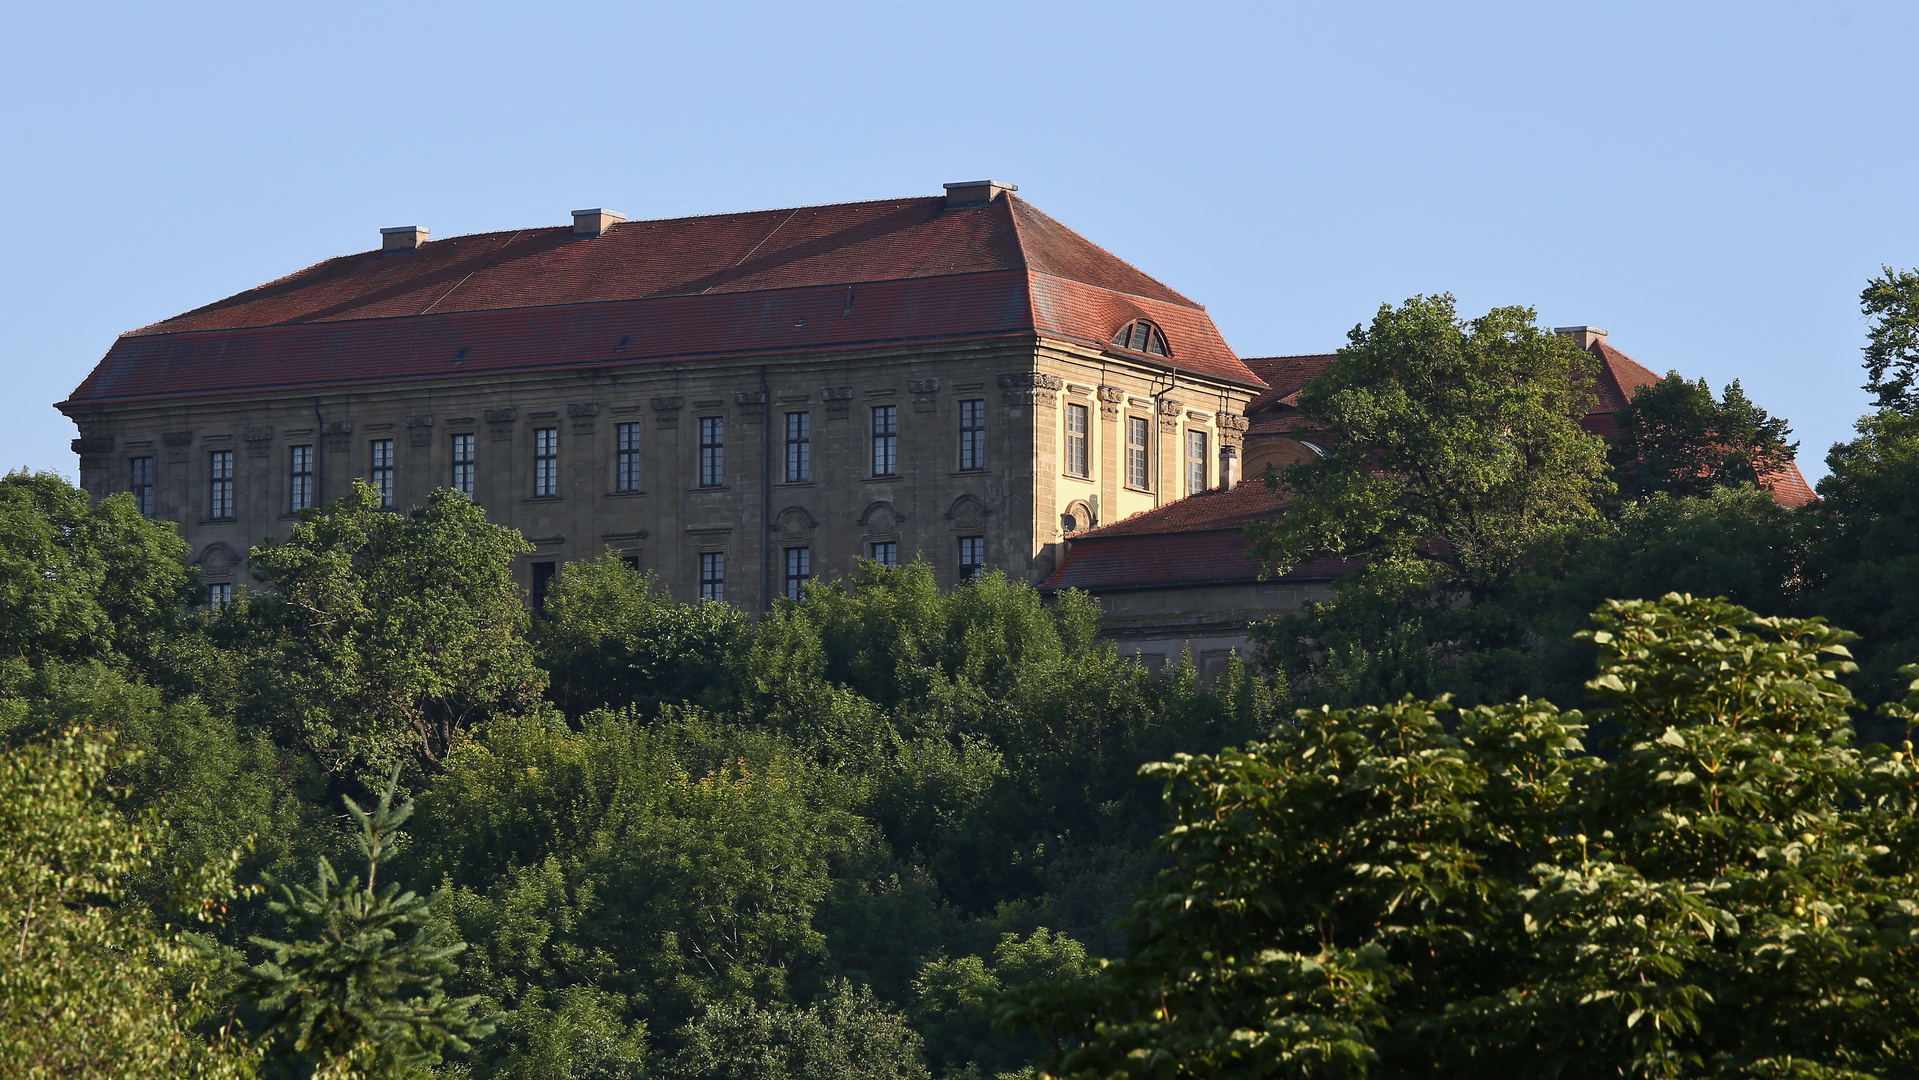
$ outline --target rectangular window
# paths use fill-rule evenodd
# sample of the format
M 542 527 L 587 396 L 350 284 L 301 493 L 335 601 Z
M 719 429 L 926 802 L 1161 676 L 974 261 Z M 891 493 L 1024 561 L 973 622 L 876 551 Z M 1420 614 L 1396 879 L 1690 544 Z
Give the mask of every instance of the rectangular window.
M 313 476 L 313 445 L 296 445 L 290 447 L 289 496 L 289 510 L 295 512 L 314 506 Z
M 699 486 L 704 487 L 718 487 L 724 484 L 724 417 L 703 417 L 699 419 L 700 432 L 699 455 Z
M 129 489 L 142 516 L 149 519 L 153 517 L 154 459 L 150 456 L 129 458 Z
M 532 602 L 535 615 L 545 616 L 545 604 L 551 589 L 552 582 L 557 572 L 557 563 L 552 561 L 531 563 Z
M 785 548 L 785 595 L 790 599 L 799 599 L 806 583 L 811 580 L 810 548 L 804 547 Z
M 1186 457 L 1187 495 L 1197 494 L 1207 490 L 1209 473 L 1207 457 L 1208 436 L 1204 431 L 1188 431 L 1186 441 Z
M 960 443 L 959 466 L 960 470 L 975 470 L 985 468 L 984 456 L 985 446 L 985 400 L 965 400 L 960 402 Z
M 452 435 L 452 464 L 451 487 L 470 498 L 474 496 L 475 468 L 475 436 L 471 434 Z
M 703 600 L 724 601 L 724 552 L 710 552 L 699 554 L 699 598 Z
M 1067 404 L 1066 412 L 1065 460 L 1068 473 L 1080 477 L 1089 477 L 1088 432 L 1089 408 L 1083 405 Z
M 872 475 L 876 477 L 897 475 L 897 426 L 897 405 L 884 405 L 872 407 Z
M 533 496 L 537 498 L 557 496 L 558 428 L 540 428 L 534 430 L 534 447 L 535 451 L 533 487 Z
M 234 517 L 234 452 L 230 450 L 217 450 L 209 453 L 210 477 L 209 500 L 209 518 L 217 520 L 230 519 Z
M 637 492 L 641 489 L 640 470 L 640 425 L 636 422 L 618 423 L 616 430 L 616 464 L 615 491 L 620 492 Z
M 1148 452 L 1148 422 L 1145 418 L 1129 417 L 1127 421 L 1127 485 L 1135 489 L 1150 490 Z
M 791 412 L 786 414 L 786 443 L 785 476 L 786 483 L 810 480 L 810 412 Z
M 376 439 L 370 441 L 370 458 L 369 479 L 371 484 L 380 494 L 382 508 L 391 508 L 394 504 L 395 469 L 394 464 L 394 439 Z
M 233 594 L 233 587 L 231 583 L 214 583 L 209 586 L 209 604 L 216 611 L 227 606 L 232 602 Z
M 984 537 L 975 536 L 958 538 L 959 554 L 959 577 L 961 581 L 971 580 L 983 572 L 985 564 Z
M 887 568 L 896 568 L 899 564 L 899 545 L 897 541 L 881 541 L 869 543 L 869 555 L 872 560 Z

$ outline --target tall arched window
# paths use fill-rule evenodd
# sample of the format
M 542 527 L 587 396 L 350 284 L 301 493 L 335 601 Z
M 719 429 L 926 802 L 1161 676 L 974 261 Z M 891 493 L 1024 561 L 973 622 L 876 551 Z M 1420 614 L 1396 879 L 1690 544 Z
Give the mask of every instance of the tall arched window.
M 1148 320 L 1138 318 L 1121 327 L 1110 343 L 1117 347 L 1157 356 L 1170 356 L 1164 335 L 1158 327 Z

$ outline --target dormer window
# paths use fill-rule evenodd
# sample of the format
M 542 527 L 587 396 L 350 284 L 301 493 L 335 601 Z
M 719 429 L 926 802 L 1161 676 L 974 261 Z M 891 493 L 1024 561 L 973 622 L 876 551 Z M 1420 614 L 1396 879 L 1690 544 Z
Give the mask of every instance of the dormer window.
M 1127 323 L 1117 332 L 1111 342 L 1113 346 L 1156 356 L 1170 356 L 1162 331 L 1154 324 L 1144 318 Z

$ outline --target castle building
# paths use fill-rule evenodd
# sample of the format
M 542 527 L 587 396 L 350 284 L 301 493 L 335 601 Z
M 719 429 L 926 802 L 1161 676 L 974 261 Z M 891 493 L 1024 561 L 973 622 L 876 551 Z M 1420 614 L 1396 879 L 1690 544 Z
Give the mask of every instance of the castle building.
M 1265 386 L 1226 344 L 1204 308 L 1019 200 L 1010 184 L 950 183 L 942 196 L 637 222 L 603 209 L 574 211 L 572 223 L 431 240 L 423 227 L 383 229 L 380 249 L 340 257 L 120 337 L 60 409 L 77 424 L 81 484 L 97 497 L 130 491 L 148 516 L 177 522 L 216 602 L 247 578 L 248 549 L 365 479 L 396 509 L 419 503 L 436 487 L 460 489 L 535 545 L 515 571 L 537 603 L 559 564 L 612 550 L 658 575 L 677 597 L 719 599 L 757 611 L 816 576 L 849 576 L 859 556 L 890 563 L 925 558 L 947 585 L 991 567 L 1037 584 L 1054 569 L 1066 536 L 1236 482 L 1246 406 Z

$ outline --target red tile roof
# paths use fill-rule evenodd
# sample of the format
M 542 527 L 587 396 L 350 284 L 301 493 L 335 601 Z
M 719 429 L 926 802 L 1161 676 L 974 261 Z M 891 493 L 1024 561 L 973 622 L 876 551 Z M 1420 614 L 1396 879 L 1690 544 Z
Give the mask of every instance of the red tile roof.
M 236 391 L 289 389 L 504 371 L 1043 334 L 1105 348 L 1114 329 L 1133 318 L 1152 318 L 1166 332 L 1177 368 L 1251 386 L 1259 381 L 1232 352 L 1203 308 L 1016 198 L 1008 194 L 988 204 L 952 208 L 933 197 L 617 224 L 593 240 L 574 240 L 568 225 L 433 240 L 408 253 L 367 252 L 331 259 L 284 278 L 123 336 L 71 398 L 75 404 Z
M 1071 537 L 1066 559 L 1041 585 L 1042 590 L 1080 588 L 1095 591 L 1253 582 L 1259 579 L 1261 564 L 1250 556 L 1243 526 L 1252 521 L 1278 514 L 1282 502 L 1267 485 L 1254 479 L 1227 491 L 1213 491 L 1189 497 Z M 1351 564 L 1338 559 L 1320 559 L 1295 568 L 1278 580 L 1326 580 L 1350 572 Z

